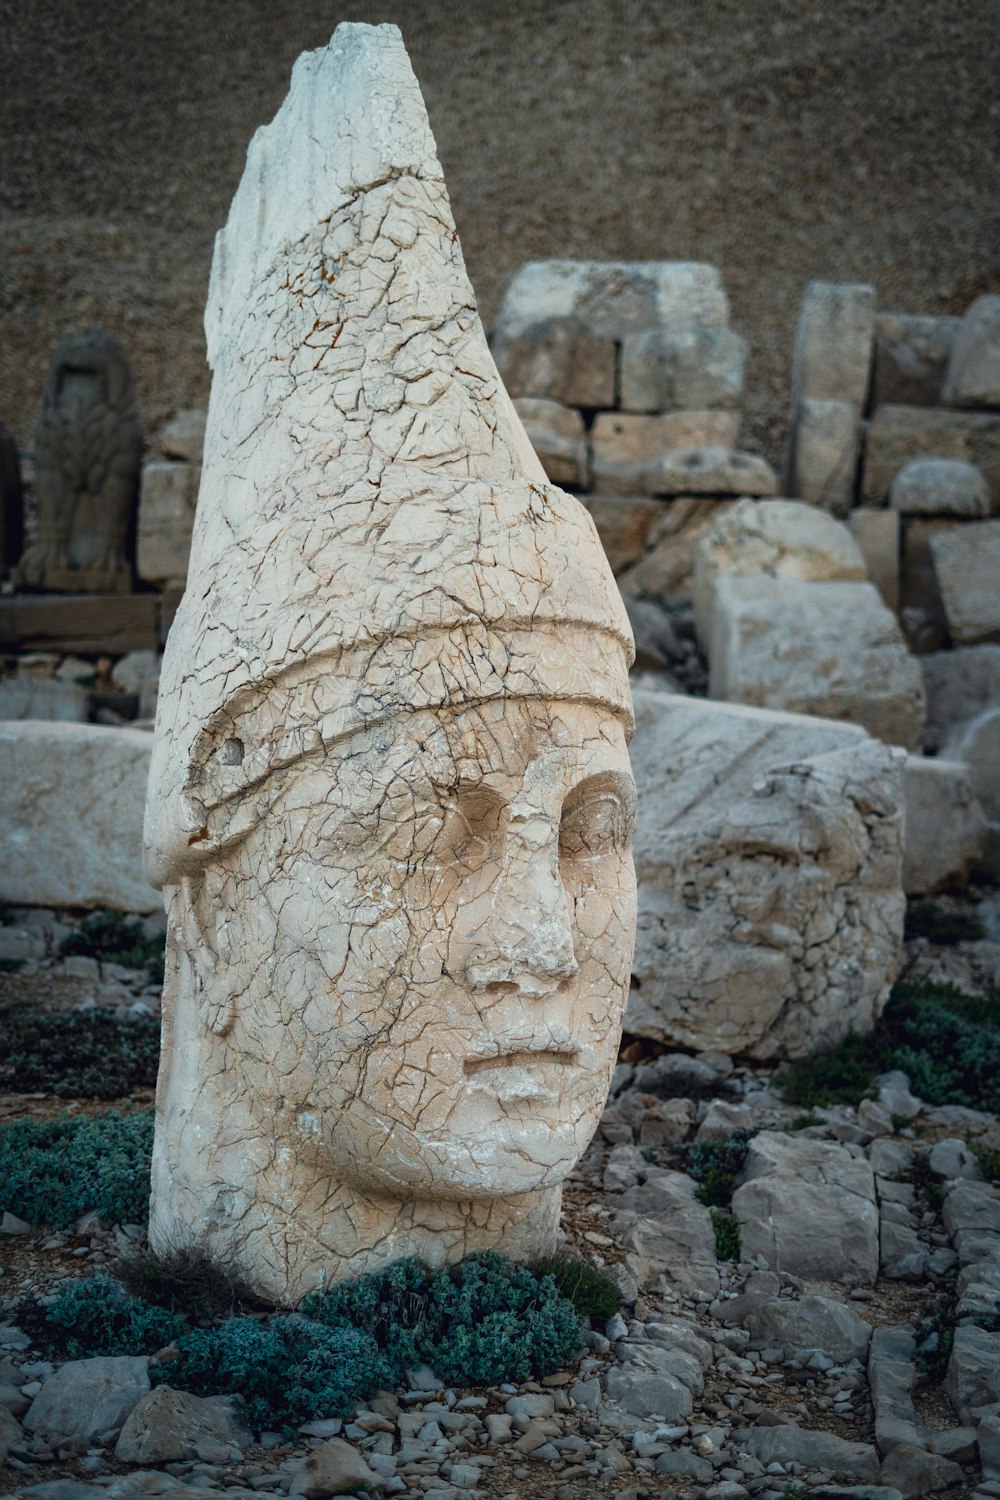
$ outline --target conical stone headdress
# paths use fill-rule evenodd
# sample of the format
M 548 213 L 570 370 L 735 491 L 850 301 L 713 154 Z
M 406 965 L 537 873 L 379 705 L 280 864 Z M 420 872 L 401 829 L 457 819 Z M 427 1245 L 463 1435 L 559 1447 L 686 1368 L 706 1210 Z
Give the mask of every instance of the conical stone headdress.
M 148 864 L 154 882 L 170 883 L 251 826 L 269 773 L 311 751 L 402 711 L 523 695 L 604 704 L 632 723 L 627 673 L 633 647 L 627 618 L 591 519 L 577 501 L 548 483 L 495 370 L 467 277 L 425 108 L 397 27 L 340 25 L 328 47 L 299 58 L 288 97 L 271 125 L 256 132 L 227 224 L 217 238 L 205 325 L 213 374 L 203 470 L 187 585 L 164 655 L 146 827 Z

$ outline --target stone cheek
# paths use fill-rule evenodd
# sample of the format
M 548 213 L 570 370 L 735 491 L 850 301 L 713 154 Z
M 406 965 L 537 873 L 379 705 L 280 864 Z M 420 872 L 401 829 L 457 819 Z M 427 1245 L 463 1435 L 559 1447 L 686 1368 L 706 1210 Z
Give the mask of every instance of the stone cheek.
M 174 899 L 174 928 L 184 932 L 179 982 L 168 988 L 168 1061 L 161 1082 L 153 1237 L 163 1244 L 181 1223 L 278 1300 L 294 1300 L 311 1286 L 415 1252 L 446 1260 L 475 1248 L 475 1225 L 490 1223 L 489 1242 L 515 1254 L 540 1248 L 539 1212 L 581 1155 L 599 1119 L 614 1063 L 628 981 L 635 899 L 629 847 L 633 794 L 622 728 L 613 715 L 593 708 L 499 700 L 473 709 L 414 713 L 285 770 L 260 822 Z M 414 1230 L 422 1215 L 434 1235 Z

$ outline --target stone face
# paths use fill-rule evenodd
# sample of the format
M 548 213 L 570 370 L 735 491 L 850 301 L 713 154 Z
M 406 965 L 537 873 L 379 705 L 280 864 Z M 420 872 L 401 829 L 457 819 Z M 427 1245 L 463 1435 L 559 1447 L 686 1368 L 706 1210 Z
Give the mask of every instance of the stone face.
M 747 496 L 773 495 L 778 491 L 777 479 L 769 464 L 759 456 L 718 446 L 685 448 L 660 454 L 644 471 L 642 488 L 651 495 L 664 496 L 692 495 Z
M 144 876 L 142 864 L 142 822 L 152 738 L 140 730 L 107 728 L 86 724 L 10 722 L 0 724 L 0 783 L 18 789 L 17 797 L 5 797 L 0 805 L 4 859 L 0 868 L 0 900 L 47 907 L 80 906 L 144 913 L 156 909 L 161 901 Z
M 160 434 L 160 447 L 167 458 L 181 461 L 200 466 L 202 461 L 207 414 L 205 408 L 186 408 L 179 412 L 165 425 Z
M 763 1131 L 752 1139 L 744 1170 L 744 1182 L 733 1195 L 733 1211 L 741 1221 L 744 1258 L 762 1255 L 772 1269 L 809 1279 L 869 1284 L 876 1279 L 879 1262 L 878 1219 L 872 1170 L 867 1161 L 851 1156 L 844 1147 L 825 1142 L 796 1139 Z
M 948 406 L 967 408 L 1000 408 L 1000 295 L 983 295 L 970 306 L 962 320 L 948 366 L 942 389 L 942 403 Z
M 956 759 L 907 756 L 904 773 L 905 822 L 903 884 L 906 894 L 927 894 L 964 884 L 984 854 L 987 829 L 985 816 L 967 765 Z
M 840 719 L 859 724 L 887 743 L 915 749 L 922 741 L 924 710 L 923 687 L 919 664 L 907 649 L 896 621 L 871 584 L 854 582 L 818 582 L 753 574 L 738 578 L 726 573 L 717 581 L 709 651 L 711 696 L 722 700 Z
M 633 494 L 642 492 L 647 471 L 667 451 L 711 447 L 731 448 L 737 438 L 740 422 L 739 413 L 726 411 L 678 411 L 657 415 L 640 415 L 624 413 L 600 413 L 591 431 L 593 490 L 599 494 Z
M 441 1265 L 488 1246 L 527 1259 L 555 1245 L 561 1187 L 597 1126 L 615 1062 L 634 931 L 628 620 L 592 521 L 580 504 L 548 483 L 495 369 L 474 304 L 422 100 L 396 27 L 342 26 L 327 48 L 301 57 L 277 119 L 255 135 L 227 225 L 217 239 L 206 321 L 213 383 L 188 581 L 164 653 L 146 825 L 148 868 L 170 912 L 150 1231 L 153 1245 L 195 1244 L 238 1268 L 265 1297 L 293 1305 L 311 1288 L 415 1254 Z
M 142 472 L 137 539 L 137 574 L 144 580 L 162 587 L 183 587 L 187 569 L 193 523 L 201 472 L 200 464 L 153 461 L 145 465 Z
M 846 517 L 853 503 L 859 447 L 860 408 L 846 401 L 810 398 L 800 402 L 794 413 L 786 461 L 783 488 L 786 494 L 800 499 L 840 517 Z
M 927 458 L 910 461 L 898 471 L 891 482 L 888 499 L 890 507 L 906 515 L 947 515 L 968 518 L 982 518 L 991 514 L 992 500 L 989 486 L 981 472 L 975 465 L 960 460 Z
M 523 397 L 514 403 L 529 439 L 549 479 L 556 484 L 586 488 L 588 481 L 588 453 L 583 421 L 580 412 L 554 401 Z
M 1000 705 L 988 709 L 951 733 L 944 742 L 943 753 L 962 763 L 968 768 L 969 779 L 985 819 L 985 837 L 978 863 L 983 872 L 994 879 L 1000 874 Z
M 99 327 L 67 339 L 57 350 L 49 371 L 35 446 L 35 495 L 38 535 L 25 551 L 14 578 L 18 586 L 75 592 L 129 591 L 133 579 L 125 550 L 136 502 L 142 440 L 134 387 L 122 344 L 112 335 Z
M 764 574 L 771 577 L 824 581 L 862 581 L 867 577 L 864 559 L 847 528 L 822 511 L 799 502 L 781 499 L 740 502 L 718 518 L 696 551 L 694 572 L 694 598 L 696 630 L 705 649 L 710 643 L 716 583 L 720 575 Z
M 800 1055 L 836 1044 L 850 1030 L 868 1030 L 885 1005 L 896 972 L 904 909 L 900 870 L 902 826 L 899 757 L 851 725 L 638 691 L 635 695 L 637 730 L 631 753 L 640 801 L 634 848 L 639 885 L 638 930 L 626 1024 L 630 1032 L 701 1051 L 715 1049 L 764 1057 Z
M 895 511 L 858 508 L 852 511 L 848 519 L 849 528 L 863 557 L 869 579 L 876 587 L 886 605 L 894 611 L 898 609 L 900 590 L 900 559 L 901 537 L 899 513 Z
M 748 353 L 745 340 L 725 327 L 700 325 L 686 328 L 648 329 L 622 339 L 619 404 L 623 412 L 652 413 L 680 409 L 740 408 Z
M 796 339 L 792 377 L 793 407 L 803 400 L 848 402 L 860 409 L 865 406 L 874 349 L 875 317 L 875 289 L 868 285 L 813 282 L 807 286 L 803 299 Z
M 894 475 L 905 464 L 918 458 L 931 457 L 968 461 L 980 468 L 989 483 L 994 505 L 1000 502 L 1000 415 L 903 406 L 885 405 L 876 411 L 867 432 L 861 488 L 861 503 L 875 506 L 884 504 Z
M 932 407 L 939 404 L 944 377 L 961 322 L 958 317 L 940 317 L 881 314 L 876 317 L 876 339 L 873 396 L 873 407 L 889 404 Z
M 92 1439 L 99 1434 L 117 1434 L 138 1402 L 150 1389 L 147 1357 L 105 1356 L 66 1362 L 47 1380 L 23 1419 L 24 1428 L 54 1446 L 70 1438 Z
M 933 536 L 929 542 L 950 632 L 955 645 L 966 645 L 1000 641 L 1000 520 L 974 523 Z
M 154 1464 L 195 1459 L 218 1462 L 233 1449 L 239 1450 L 252 1440 L 252 1434 L 237 1420 L 233 1399 L 225 1396 L 200 1397 L 161 1384 L 142 1397 L 133 1408 L 122 1428 L 115 1450 L 115 1457 L 122 1462 L 137 1464 Z
M 937 751 L 952 729 L 975 717 L 988 707 L 1000 704 L 1000 645 L 988 644 L 964 647 L 925 655 L 920 659 L 924 680 L 927 705 L 926 746 L 929 751 Z

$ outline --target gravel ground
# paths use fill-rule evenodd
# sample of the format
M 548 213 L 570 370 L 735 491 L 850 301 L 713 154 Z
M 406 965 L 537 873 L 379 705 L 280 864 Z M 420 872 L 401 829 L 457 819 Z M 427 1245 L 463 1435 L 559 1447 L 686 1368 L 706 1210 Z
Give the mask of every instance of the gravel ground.
M 550 0 L 544 4 L 406 0 L 320 7 L 300 0 L 87 4 L 79 0 L 0 1 L 5 63 L 0 101 L 0 419 L 30 449 L 47 364 L 58 341 L 97 320 L 124 337 L 136 372 L 146 430 L 152 434 L 178 408 L 208 398 L 201 319 L 214 233 L 226 216 L 250 136 L 280 106 L 297 53 L 324 44 L 341 19 L 397 22 L 426 96 L 472 278 L 488 326 L 512 272 L 527 258 L 551 256 L 703 259 L 720 265 L 731 295 L 734 324 L 752 344 L 745 441 L 776 460 L 785 426 L 791 344 L 803 285 L 812 278 L 872 280 L 884 309 L 954 314 L 983 291 L 1000 289 L 1000 196 L 996 191 L 1000 4 L 992 0 L 659 0 Z

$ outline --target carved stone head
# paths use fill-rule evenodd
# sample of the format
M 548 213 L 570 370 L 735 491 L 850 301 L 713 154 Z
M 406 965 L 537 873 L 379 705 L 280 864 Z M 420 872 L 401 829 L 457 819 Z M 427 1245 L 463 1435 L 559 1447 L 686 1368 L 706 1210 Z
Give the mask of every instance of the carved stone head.
M 170 918 L 151 1226 L 154 1244 L 194 1243 L 235 1263 L 266 1296 L 293 1303 L 314 1286 L 416 1253 L 437 1264 L 489 1246 L 527 1257 L 554 1246 L 561 1188 L 597 1126 L 616 1057 L 634 938 L 628 622 L 590 518 L 575 500 L 547 484 L 496 374 L 474 306 L 418 91 L 395 27 L 343 26 L 326 50 L 300 59 L 284 109 L 255 139 L 228 226 L 217 243 L 209 326 L 214 378 L 191 571 L 164 662 L 147 818 L 149 871 L 164 888 Z M 310 186 L 300 202 L 283 191 L 290 158 Z

